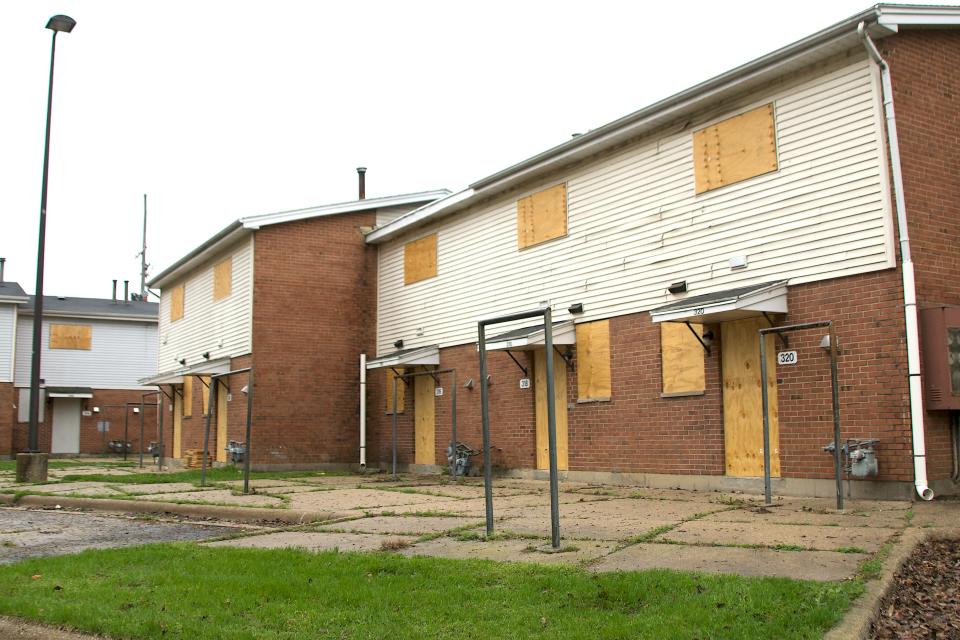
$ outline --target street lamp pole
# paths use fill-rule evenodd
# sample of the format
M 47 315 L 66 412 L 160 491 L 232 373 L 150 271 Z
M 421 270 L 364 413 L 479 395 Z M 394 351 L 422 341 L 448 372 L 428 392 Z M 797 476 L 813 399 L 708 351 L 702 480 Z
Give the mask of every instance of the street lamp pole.
M 34 301 L 33 331 L 28 443 L 28 452 L 37 453 L 39 448 L 38 436 L 39 426 L 41 332 L 42 334 L 43 286 L 46 218 L 50 138 L 56 37 L 59 32 L 70 33 L 77 22 L 66 15 L 55 15 L 49 21 L 45 27 L 53 31 L 52 40 L 44 153 L 36 278 Z

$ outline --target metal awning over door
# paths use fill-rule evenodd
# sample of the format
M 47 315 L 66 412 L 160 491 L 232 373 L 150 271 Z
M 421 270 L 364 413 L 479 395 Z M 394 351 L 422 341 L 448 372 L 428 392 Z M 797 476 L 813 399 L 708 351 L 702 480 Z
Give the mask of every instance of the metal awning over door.
M 544 326 L 543 324 L 517 329 L 486 339 L 486 350 L 528 351 L 543 347 L 545 342 Z M 572 345 L 576 343 L 576 335 L 574 323 L 570 320 L 565 322 L 553 323 L 553 333 L 552 337 L 554 345 Z
M 742 319 L 773 313 L 787 313 L 787 280 L 776 281 L 710 293 L 686 298 L 650 311 L 651 318 L 654 323 L 663 322 L 690 322 L 704 324 L 710 324 Z
M 392 367 L 402 368 L 416 366 L 422 366 L 439 365 L 440 359 L 438 345 L 430 345 L 432 346 L 419 347 L 396 351 L 374 359 L 367 361 L 366 368 L 369 369 Z

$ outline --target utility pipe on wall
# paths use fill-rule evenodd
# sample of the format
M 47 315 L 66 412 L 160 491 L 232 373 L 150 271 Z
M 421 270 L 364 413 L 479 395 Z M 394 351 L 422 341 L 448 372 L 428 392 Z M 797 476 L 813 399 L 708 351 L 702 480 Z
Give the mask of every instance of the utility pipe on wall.
M 867 33 L 865 23 L 860 21 L 857 31 L 871 59 L 875 61 L 880 70 L 888 143 L 890 158 L 900 246 L 908 359 L 908 371 L 913 449 L 915 486 L 918 495 L 924 500 L 932 500 L 935 493 L 928 487 L 925 446 L 924 409 L 922 395 L 915 272 L 911 254 L 903 189 L 903 179 L 893 100 L 893 89 L 888 65 Z
M 360 469 L 364 470 L 366 466 L 366 448 L 365 444 L 366 430 L 366 355 L 361 352 L 359 361 L 360 371 L 359 398 L 359 461 Z

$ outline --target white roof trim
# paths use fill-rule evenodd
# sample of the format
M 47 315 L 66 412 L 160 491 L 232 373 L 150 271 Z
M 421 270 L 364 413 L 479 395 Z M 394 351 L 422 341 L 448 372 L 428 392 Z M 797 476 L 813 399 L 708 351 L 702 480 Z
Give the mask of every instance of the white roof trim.
M 660 312 L 656 309 L 650 311 L 651 319 L 654 323 L 665 322 L 681 322 L 714 323 L 753 317 L 766 313 L 787 313 L 787 281 L 781 281 L 764 288 L 752 291 L 739 296 L 731 296 L 705 302 L 691 301 L 691 305 L 673 306 Z
M 429 220 L 444 211 L 458 205 L 462 205 L 477 193 L 472 189 L 468 188 L 453 194 L 450 194 L 443 198 L 430 203 L 396 218 L 383 226 L 366 235 L 366 243 L 375 244 L 391 237 L 410 227 L 415 226 L 422 221 Z
M 71 393 L 51 392 L 47 392 L 46 394 L 48 398 L 71 398 L 86 399 L 93 398 L 93 394 L 85 392 Z
M 143 385 L 181 384 L 184 382 L 184 375 L 177 373 L 166 372 L 152 377 L 138 380 L 139 383 Z
M 189 366 L 185 366 L 175 370 L 161 373 L 151 377 L 138 380 L 141 385 L 178 384 L 183 383 L 185 377 L 197 375 L 215 375 L 229 372 L 231 369 L 231 359 L 228 357 L 197 363 Z
M 407 350 L 401 352 L 390 354 L 368 361 L 366 365 L 367 369 L 421 365 L 439 365 L 440 359 L 438 345 L 436 345 Z
M 448 196 L 451 191 L 444 189 L 359 200 L 288 211 L 250 216 L 241 218 L 240 222 L 244 228 L 256 230 L 264 226 L 289 222 L 310 218 L 328 216 L 343 213 L 398 206 L 420 202 L 433 201 Z
M 928 26 L 947 27 L 960 25 L 960 7 L 952 6 L 886 5 L 882 4 L 877 6 L 877 23 L 897 32 L 899 26 Z
M 518 351 L 528 351 L 545 346 L 545 332 L 544 327 L 533 329 L 525 335 L 497 342 L 488 342 L 485 346 L 487 351 L 505 350 Z M 575 325 L 573 320 L 554 325 L 552 339 L 554 345 L 576 345 L 576 338 Z

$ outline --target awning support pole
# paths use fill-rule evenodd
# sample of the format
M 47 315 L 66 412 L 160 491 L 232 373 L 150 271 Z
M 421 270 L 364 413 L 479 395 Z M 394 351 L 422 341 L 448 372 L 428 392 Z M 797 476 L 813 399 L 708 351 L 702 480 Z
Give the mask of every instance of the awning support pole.
M 782 345 L 785 349 L 789 348 L 789 342 L 787 336 L 779 333 L 777 333 L 776 338 L 780 340 Z M 766 311 L 763 311 L 762 314 L 768 323 L 771 328 L 777 326 L 772 319 Z
M 697 340 L 702 346 L 706 352 L 707 356 L 711 356 L 711 350 L 710 346 L 706 344 L 698 332 L 694 329 L 689 321 L 684 321 L 684 323 Z
M 393 379 L 393 391 L 392 414 L 392 474 L 394 479 L 397 479 L 397 418 L 398 404 L 397 400 L 398 388 L 398 383 L 399 377 L 395 375 Z M 396 369 L 391 369 L 396 374 Z
M 529 378 L 528 369 L 521 364 L 514 356 L 510 350 L 506 350 L 506 352 L 516 365 L 520 368 L 524 375 L 524 378 Z

